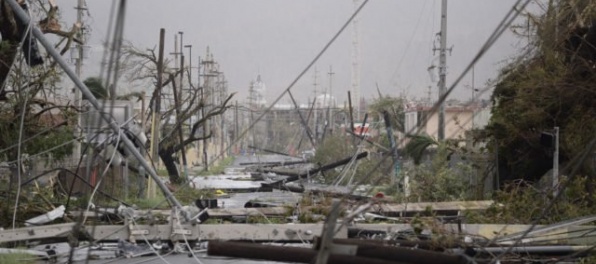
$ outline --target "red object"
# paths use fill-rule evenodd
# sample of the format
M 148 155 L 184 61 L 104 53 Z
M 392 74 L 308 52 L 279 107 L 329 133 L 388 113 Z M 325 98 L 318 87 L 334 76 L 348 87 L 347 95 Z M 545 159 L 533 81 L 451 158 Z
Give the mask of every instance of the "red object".
M 91 186 L 94 187 L 96 186 L 96 180 L 97 172 L 97 168 L 93 169 L 93 170 L 91 174 L 90 181 Z
M 384 198 L 385 197 L 383 193 L 381 192 L 379 192 L 375 194 L 375 198 Z

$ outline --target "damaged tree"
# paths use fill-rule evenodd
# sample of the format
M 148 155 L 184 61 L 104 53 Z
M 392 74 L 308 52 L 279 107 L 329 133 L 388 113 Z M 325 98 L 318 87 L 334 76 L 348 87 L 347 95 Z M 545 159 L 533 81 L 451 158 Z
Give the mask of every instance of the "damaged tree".
M 55 160 L 63 158 L 70 154 L 72 145 L 64 144 L 61 148 L 57 146 L 73 138 L 71 122 L 76 110 L 67 104 L 53 99 L 52 93 L 59 88 L 60 72 L 54 63 L 49 62 L 37 47 L 37 41 L 28 35 L 28 27 L 17 19 L 11 7 L 4 1 L 0 1 L 0 31 L 2 38 L 0 45 L 0 101 L 0 108 L 3 114 L 0 120 L 0 147 L 3 151 L 1 159 L 9 161 L 17 160 L 17 152 L 14 144 L 19 141 L 18 136 L 22 134 L 22 153 L 33 155 L 43 151 L 43 156 L 51 157 Z M 50 1 L 49 11 L 41 4 L 33 6 L 20 5 L 24 9 L 29 9 L 33 12 L 39 12 L 46 13 L 47 17 L 39 22 L 41 28 L 46 28 L 43 32 L 66 37 L 55 47 L 60 48 L 60 44 L 66 39 L 65 49 L 73 40 L 74 34 L 61 31 L 57 22 L 56 13 L 57 7 L 54 1 Z M 19 58 L 19 46 L 23 53 L 23 59 L 26 64 L 17 63 Z M 23 125 L 21 134 L 19 125 L 22 119 Z M 79 27 L 74 26 L 72 31 L 76 31 Z
M 134 81 L 150 81 L 157 87 L 150 101 L 150 105 L 154 105 L 155 100 L 162 100 L 166 91 L 178 97 L 178 102 L 166 107 L 165 112 L 161 110 L 157 113 L 159 117 L 160 140 L 158 144 L 158 154 L 166 169 L 171 183 L 177 184 L 184 183 L 187 179 L 182 178 L 177 164 L 177 156 L 197 142 L 206 140 L 212 136 L 212 131 L 202 131 L 204 124 L 214 117 L 221 115 L 230 107 L 229 103 L 234 94 L 225 95 L 219 100 L 206 100 L 216 96 L 202 87 L 195 87 L 189 78 L 182 90 L 179 75 L 188 76 L 189 69 L 174 69 L 167 67 L 169 61 L 165 61 L 162 68 L 164 77 L 162 83 L 158 86 L 158 68 L 159 62 L 154 49 L 143 52 L 131 47 L 126 52 L 125 60 L 128 65 L 128 77 Z M 199 117 L 198 113 L 205 113 Z M 151 113 L 145 116 L 150 117 Z
M 76 123 L 75 116 L 78 110 L 67 102 L 56 99 L 54 93 L 61 88 L 59 85 L 62 73 L 55 63 L 48 59 L 46 53 L 38 49 L 36 39 L 29 35 L 30 28 L 38 26 L 23 23 L 16 16 L 11 6 L 5 0 L 0 0 L 0 110 L 3 114 L 0 118 L 0 160 L 3 168 L 9 167 L 13 172 L 0 180 L 5 181 L 8 177 L 9 184 L 4 184 L 3 191 L 10 193 L 17 189 L 15 178 L 23 180 L 21 186 L 25 187 L 30 180 L 46 174 L 47 170 L 38 175 L 25 174 L 27 169 L 33 169 L 35 164 L 52 164 L 60 168 L 60 162 L 71 154 L 74 140 L 73 129 Z M 72 42 L 80 42 L 72 36 L 81 28 L 74 25 L 71 32 L 61 32 L 56 13 L 58 6 L 51 0 L 49 9 L 43 5 L 43 1 L 37 1 L 31 5 L 21 4 L 21 8 L 35 14 L 45 14 L 46 18 L 40 21 L 39 25 L 43 33 L 52 34 L 63 37 L 54 47 L 64 53 Z M 54 207 L 41 192 L 35 192 L 35 195 L 21 195 L 21 200 L 44 200 L 44 207 L 35 209 L 43 212 Z M 18 205 L 19 211 L 26 209 L 17 215 L 17 221 L 32 211 L 25 202 Z M 13 219 L 12 215 L 7 215 L 5 210 L 0 211 L 0 220 Z M 2 205 L 8 208 L 9 204 L 7 203 Z
M 540 134 L 556 126 L 560 128 L 560 158 L 561 168 L 570 161 L 577 162 L 575 158 L 586 152 L 593 157 L 593 149 L 586 149 L 596 133 L 596 97 L 594 96 L 596 75 L 594 70 L 596 66 L 596 3 L 592 1 L 551 1 L 544 15 L 540 16 L 529 15 L 528 20 L 533 26 L 529 28 L 516 28 L 520 34 L 531 39 L 527 54 L 504 69 L 492 96 L 493 105 L 491 122 L 487 129 L 491 142 L 488 146 L 498 153 L 498 165 L 501 184 L 518 179 L 537 181 L 553 167 L 552 150 L 540 144 Z M 580 162 L 578 175 L 594 175 L 594 163 L 588 158 Z M 593 194 L 593 179 L 587 181 L 588 191 Z M 563 175 L 570 172 L 561 171 Z

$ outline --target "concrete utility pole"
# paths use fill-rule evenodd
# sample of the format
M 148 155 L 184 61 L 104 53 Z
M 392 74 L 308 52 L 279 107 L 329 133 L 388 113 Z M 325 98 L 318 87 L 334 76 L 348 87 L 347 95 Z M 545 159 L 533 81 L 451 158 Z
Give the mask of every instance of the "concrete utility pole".
M 225 118 L 226 112 L 223 112 L 220 116 L 221 139 L 219 152 L 222 153 L 224 150 L 227 144 L 226 143 L 227 136 Z M 221 104 L 225 101 L 227 94 L 227 81 L 224 74 L 222 72 L 220 75 L 221 77 L 220 88 L 220 98 L 221 98 L 219 103 Z
M 336 73 L 332 71 L 332 67 L 330 64 L 328 73 L 329 77 L 329 102 L 330 100 L 328 107 L 329 111 L 328 112 L 328 121 L 332 131 L 333 131 L 334 127 L 334 119 L 333 114 L 335 106 L 335 101 L 333 100 L 332 83 L 333 75 Z
M 189 78 L 189 82 L 191 85 L 192 87 L 192 45 L 188 44 L 190 45 L 184 45 L 184 47 L 189 49 L 189 74 L 188 72 Z
M 77 8 L 77 25 L 80 27 L 77 33 L 77 38 L 84 42 L 84 28 L 82 19 L 83 17 L 83 11 L 87 9 L 84 6 L 84 0 L 78 0 L 76 10 Z M 75 62 L 75 72 L 76 76 L 80 79 L 82 78 L 82 69 L 84 54 L 84 44 L 76 44 L 76 52 L 77 56 Z M 78 110 L 82 108 L 82 95 L 80 90 L 75 87 L 74 90 L 74 104 Z M 77 160 L 81 157 L 82 153 L 80 141 L 76 140 L 75 143 L 75 148 L 73 152 L 73 157 Z M 76 137 L 80 136 L 82 123 L 80 113 L 77 116 L 77 127 L 75 131 Z
M 318 112 L 318 107 L 316 107 L 317 99 L 317 89 L 318 83 L 317 76 L 318 72 L 315 66 L 314 73 L 314 79 L 313 83 L 314 89 L 314 100 L 315 104 L 314 111 L 314 127 L 315 137 L 318 142 L 319 138 L 318 120 L 318 116 L 319 110 Z
M 209 51 L 209 47 L 206 48 L 206 55 L 204 60 L 199 63 L 202 65 L 204 80 L 203 86 L 201 90 L 201 96 L 204 106 L 201 110 L 203 119 L 205 116 L 206 99 L 205 96 L 209 96 L 212 101 L 213 99 L 213 94 L 211 84 L 213 73 L 213 59 Z M 208 170 L 209 159 L 208 156 L 208 140 L 203 140 L 203 160 L 204 170 Z M 207 130 L 210 126 L 210 120 L 206 119 L 203 123 L 203 136 L 208 134 Z M 212 108 L 214 104 L 213 100 L 210 104 Z M 205 94 L 205 89 L 210 89 L 206 91 L 209 93 Z
M 184 47 L 183 40 L 183 36 L 184 32 L 179 31 L 178 33 L 180 36 L 180 46 L 179 53 L 181 61 L 180 62 L 180 80 L 178 97 L 181 99 L 182 98 L 182 94 L 184 77 L 184 59 L 185 61 L 183 50 L 183 45 Z
M 447 37 L 447 0 L 442 0 L 441 13 L 441 21 L 440 44 L 440 51 L 439 58 L 440 62 L 439 71 L 439 98 L 440 102 L 438 123 L 439 121 L 438 139 L 441 141 L 445 139 L 445 100 L 440 99 L 445 95 L 446 91 L 446 67 Z
M 182 96 L 184 77 L 184 61 L 185 59 L 183 51 L 184 44 L 183 43 L 183 36 L 184 32 L 179 31 L 178 33 L 180 36 L 180 56 L 181 60 L 180 63 L 180 79 L 179 88 L 176 92 L 175 85 L 173 85 L 174 89 L 173 94 L 174 92 L 174 97 L 176 113 L 176 122 L 181 122 L 180 128 L 178 130 L 180 144 L 183 144 L 184 140 L 183 131 L 183 125 L 184 121 L 180 120 L 181 116 L 180 108 L 183 101 Z M 188 170 L 185 147 L 183 147 L 181 151 L 181 156 L 185 179 L 188 179 Z
M 176 33 L 174 36 L 175 43 L 174 44 L 174 50 L 173 54 L 171 51 L 170 55 L 174 55 L 174 62 L 175 68 L 178 64 L 178 55 L 181 53 L 178 50 L 178 36 Z
M 354 115 L 356 120 L 360 120 L 360 71 L 360 59 L 359 30 L 358 15 L 352 21 L 353 30 L 352 39 L 352 81 L 351 79 L 354 107 Z M 361 0 L 354 0 L 354 9 L 356 10 L 360 5 Z

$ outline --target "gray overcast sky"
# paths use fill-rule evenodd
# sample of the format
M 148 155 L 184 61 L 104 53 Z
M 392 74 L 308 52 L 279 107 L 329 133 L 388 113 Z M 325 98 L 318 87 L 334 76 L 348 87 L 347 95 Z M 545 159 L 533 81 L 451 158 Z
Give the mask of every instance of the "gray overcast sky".
M 239 91 L 236 100 L 245 101 L 249 84 L 260 73 L 267 86 L 269 103 L 280 94 L 314 57 L 354 11 L 354 2 L 347 0 L 306 0 L 296 1 L 266 0 L 218 1 L 194 0 L 159 1 L 154 0 L 128 1 L 125 34 L 126 39 L 141 49 L 156 47 L 160 28 L 166 28 L 166 52 L 174 52 L 174 35 L 179 31 L 184 31 L 184 43 L 193 45 L 193 64 L 196 65 L 198 55 L 204 56 L 207 44 L 227 77 L 231 91 Z M 361 84 L 361 97 L 376 97 L 376 82 L 384 94 L 397 95 L 405 92 L 408 96 L 427 97 L 428 86 L 432 85 L 432 97 L 437 97 L 436 84 L 431 82 L 427 68 L 433 63 L 438 66 L 438 56 L 434 56 L 432 50 L 435 35 L 440 29 L 440 0 L 371 0 L 359 15 Z M 453 52 L 448 58 L 448 86 L 461 73 L 513 4 L 515 0 L 450 0 L 448 7 L 448 46 L 453 46 Z M 328 69 L 331 64 L 335 73 L 333 80 L 333 92 L 340 102 L 344 101 L 351 84 L 351 56 L 352 28 L 348 27 L 318 62 L 320 90 L 328 86 Z M 93 48 L 90 60 L 86 61 L 85 76 L 98 75 L 101 55 L 101 45 L 106 36 L 112 1 L 98 0 L 87 0 L 89 15 L 84 19 L 91 29 L 89 43 Z M 503 36 L 481 60 L 475 70 L 475 87 L 483 87 L 487 79 L 495 77 L 505 61 L 516 54 L 523 43 L 508 30 Z M 313 69 L 296 84 L 292 91 L 301 102 L 313 96 Z M 59 0 L 58 3 L 63 13 L 63 20 L 70 26 L 75 19 L 76 0 Z M 471 84 L 471 76 L 467 76 L 452 96 L 463 100 L 471 97 L 471 91 L 463 86 Z

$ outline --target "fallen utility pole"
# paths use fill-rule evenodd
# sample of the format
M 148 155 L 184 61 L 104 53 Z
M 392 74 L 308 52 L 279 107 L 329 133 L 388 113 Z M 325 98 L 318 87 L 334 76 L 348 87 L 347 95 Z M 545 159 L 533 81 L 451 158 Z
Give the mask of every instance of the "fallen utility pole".
M 316 97 L 315 97 L 310 108 L 309 109 L 305 123 L 308 124 L 310 121 L 310 119 L 313 114 L 316 101 Z M 305 137 L 301 136 L 303 137 L 300 137 L 300 141 L 299 141 L 297 149 L 300 149 L 302 144 L 303 138 Z M 305 129 L 307 129 L 306 127 Z
M 290 177 L 281 181 L 276 182 L 268 184 L 263 185 L 270 185 L 272 186 L 279 183 L 284 182 L 288 182 L 295 181 L 301 178 L 305 178 L 310 175 L 315 174 L 319 172 L 323 172 L 346 164 L 350 162 L 353 158 L 352 156 L 346 158 L 326 165 L 308 170 L 307 172 L 296 173 L 284 171 L 280 171 L 271 169 L 263 169 L 262 172 L 273 172 L 279 174 L 290 176 Z M 368 156 L 368 152 L 363 152 L 356 155 L 356 160 L 364 158 Z
M 391 148 L 391 153 L 393 160 L 394 171 L 394 175 L 391 178 L 391 184 L 394 185 L 398 176 L 400 171 L 399 160 L 397 149 L 397 144 L 396 144 L 391 125 L 389 113 L 385 110 L 383 112 L 383 116 L 386 128 L 388 140 L 389 140 Z M 406 188 L 407 184 L 408 183 L 404 182 L 403 186 L 403 190 L 407 197 L 408 192 Z M 406 181 L 405 177 L 404 181 Z
M 285 156 L 293 157 L 289 154 L 272 150 L 267 149 L 254 146 L 249 145 L 248 148 L 259 150 L 270 153 L 277 154 Z
M 87 98 L 91 105 L 95 108 L 102 118 L 116 134 L 120 135 L 120 139 L 124 144 L 125 148 L 135 157 L 161 189 L 167 199 L 175 206 L 182 211 L 182 206 L 169 190 L 165 184 L 161 181 L 155 171 L 136 148 L 133 142 L 126 136 L 121 135 L 119 125 L 113 121 L 111 116 L 107 113 L 99 110 L 103 108 L 86 85 L 77 77 L 75 73 L 50 42 L 45 37 L 41 31 L 36 27 L 32 25 L 31 30 L 34 36 L 44 47 L 50 56 L 52 56 L 68 76 L 81 91 L 83 95 Z M 28 16 L 15 0 L 7 0 L 6 2 L 10 5 L 17 17 L 25 24 L 31 23 L 31 19 Z M 188 214 L 184 213 L 185 219 L 190 220 Z
M 207 250 L 208 255 L 222 256 L 265 260 L 285 262 L 304 263 L 313 263 L 317 255 L 318 251 L 309 248 L 289 247 L 256 244 L 245 242 L 236 242 L 210 241 Z M 331 264 L 337 263 L 354 264 L 358 263 L 377 264 L 397 264 L 405 262 L 399 262 L 376 259 L 350 255 L 330 254 L 326 263 Z
M 355 238 L 342 239 L 334 238 L 333 243 L 336 244 L 353 245 L 362 246 L 360 245 L 369 246 L 391 246 L 393 247 L 398 246 L 404 248 L 415 248 L 420 249 L 437 251 L 441 252 L 445 251 L 446 247 L 450 248 L 461 247 L 462 245 L 450 240 L 449 241 L 441 242 L 429 240 L 387 240 L 365 239 L 353 239 Z M 318 239 L 315 239 L 314 244 L 317 244 Z M 361 231 L 363 229 L 357 229 L 357 231 Z M 348 231 L 350 235 L 350 228 Z
M 415 249 L 410 247 L 406 248 L 384 245 L 369 243 L 371 244 L 364 244 L 369 241 L 361 243 L 357 241 L 362 241 L 364 240 L 348 239 L 338 240 L 334 238 L 333 243 L 357 246 L 356 256 L 375 258 L 387 260 L 400 261 L 408 263 L 423 263 L 446 264 L 463 264 L 468 263 L 467 259 L 460 255 L 453 255 L 422 249 Z M 316 250 L 321 246 L 322 240 L 318 239 L 317 243 L 313 244 Z
M 313 148 L 316 148 L 316 143 L 314 139 L 313 140 L 312 132 L 311 132 L 306 120 L 305 120 L 300 111 L 299 105 L 297 103 L 290 90 L 287 90 L 288 95 L 289 95 L 294 106 L 300 119 L 300 121 L 305 130 Z
M 364 136 L 359 135 L 350 130 L 346 130 L 346 134 L 347 133 L 359 139 L 363 140 L 368 143 L 385 151 L 390 151 L 387 148 L 379 144 L 372 141 Z
M 242 166 L 258 165 L 264 167 L 286 166 L 292 165 L 303 164 L 308 163 L 308 161 L 304 161 L 303 160 L 299 161 L 275 162 L 242 162 L 238 164 Z

